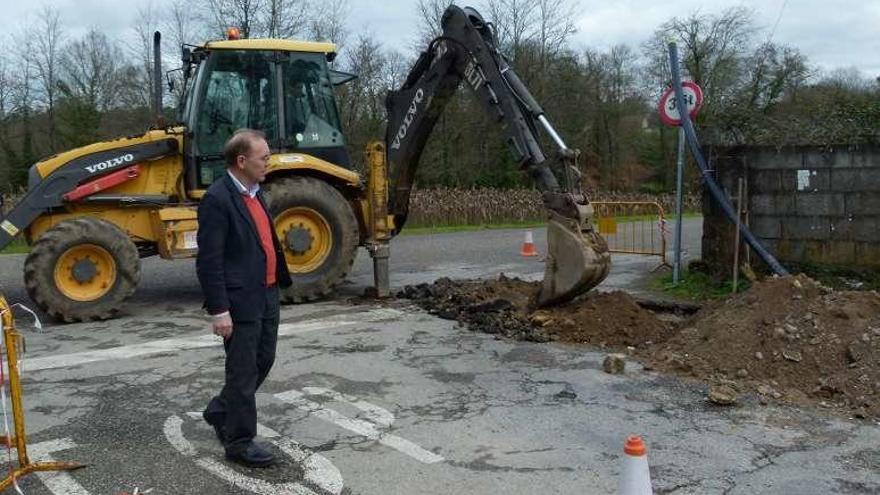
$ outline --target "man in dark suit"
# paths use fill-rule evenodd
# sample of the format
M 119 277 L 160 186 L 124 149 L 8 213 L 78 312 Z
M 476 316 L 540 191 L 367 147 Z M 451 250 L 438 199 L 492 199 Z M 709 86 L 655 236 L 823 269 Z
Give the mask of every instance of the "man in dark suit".
M 225 370 L 225 384 L 219 395 L 211 400 L 203 413 L 204 419 L 213 426 L 230 460 L 251 467 L 269 466 L 274 460 L 273 455 L 254 442 L 257 422 L 255 393 L 270 371 L 275 357 L 279 319 L 279 289 L 290 285 L 291 281 L 280 244 L 275 233 L 271 217 L 259 191 L 259 185 L 265 178 L 270 150 L 262 132 L 244 129 L 236 132 L 225 144 L 223 150 L 228 172 L 210 186 L 200 203 L 198 211 L 198 240 L 197 273 L 205 298 L 205 306 L 213 321 L 213 332 L 223 338 L 226 355 Z

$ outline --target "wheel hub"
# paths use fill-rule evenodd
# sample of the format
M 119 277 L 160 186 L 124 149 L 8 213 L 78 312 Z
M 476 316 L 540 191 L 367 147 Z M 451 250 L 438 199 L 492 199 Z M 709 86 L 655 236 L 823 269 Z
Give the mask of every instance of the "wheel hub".
M 98 272 L 96 263 L 90 259 L 86 258 L 85 259 L 81 259 L 75 262 L 72 270 L 72 275 L 75 281 L 81 284 L 84 284 L 90 282 L 94 279 Z
M 329 223 L 323 215 L 314 209 L 302 206 L 294 206 L 284 210 L 275 217 L 275 229 L 283 243 L 285 260 L 290 272 L 296 274 L 309 273 L 320 267 L 329 257 L 333 247 L 332 231 Z
M 61 254 L 58 258 L 54 269 L 54 278 L 55 286 L 63 296 L 74 301 L 83 302 L 98 300 L 109 292 L 116 283 L 117 275 L 116 261 L 112 254 L 105 248 L 95 244 L 85 243 L 72 246 Z
M 286 235 L 286 240 L 287 246 L 294 254 L 301 254 L 307 252 L 312 246 L 314 239 L 309 230 L 301 225 L 290 229 Z

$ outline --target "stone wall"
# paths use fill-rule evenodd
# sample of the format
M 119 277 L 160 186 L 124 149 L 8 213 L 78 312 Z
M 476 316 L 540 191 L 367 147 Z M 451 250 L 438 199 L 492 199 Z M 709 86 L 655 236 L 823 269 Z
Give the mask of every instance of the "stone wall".
M 710 165 L 714 170 L 715 178 L 732 200 L 737 196 L 737 180 L 743 176 L 748 191 L 747 208 L 752 231 L 780 261 L 843 266 L 880 268 L 880 145 L 845 145 L 828 147 L 744 147 L 713 149 Z M 717 203 L 704 191 L 703 208 L 704 216 L 703 259 L 720 273 L 730 273 L 732 264 L 734 226 L 726 219 Z

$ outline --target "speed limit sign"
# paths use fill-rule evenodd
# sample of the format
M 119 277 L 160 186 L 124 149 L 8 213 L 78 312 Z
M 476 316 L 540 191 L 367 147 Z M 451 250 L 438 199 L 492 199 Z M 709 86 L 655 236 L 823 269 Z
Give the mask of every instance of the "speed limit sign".
M 681 125 L 681 115 L 677 106 L 674 89 L 670 86 L 663 94 L 660 100 L 659 107 L 660 118 L 663 123 L 670 126 L 677 126 Z M 694 118 L 702 105 L 703 99 L 703 94 L 701 89 L 696 83 L 689 82 L 682 82 L 683 97 L 690 117 Z

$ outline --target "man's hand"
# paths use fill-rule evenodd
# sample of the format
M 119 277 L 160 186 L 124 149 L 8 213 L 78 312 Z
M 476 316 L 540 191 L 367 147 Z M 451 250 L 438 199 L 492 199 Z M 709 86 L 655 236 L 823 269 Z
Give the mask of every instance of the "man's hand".
M 233 325 L 230 313 L 226 312 L 221 314 L 212 316 L 213 322 L 213 333 L 226 339 L 232 336 L 233 329 Z

